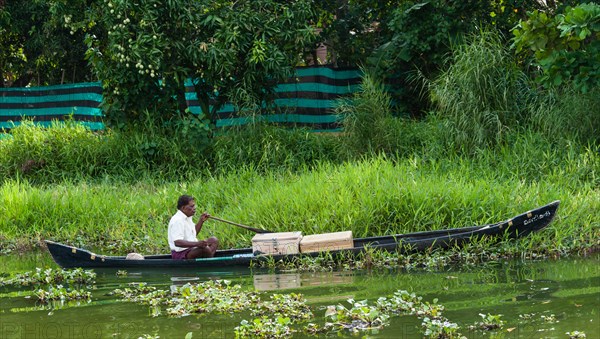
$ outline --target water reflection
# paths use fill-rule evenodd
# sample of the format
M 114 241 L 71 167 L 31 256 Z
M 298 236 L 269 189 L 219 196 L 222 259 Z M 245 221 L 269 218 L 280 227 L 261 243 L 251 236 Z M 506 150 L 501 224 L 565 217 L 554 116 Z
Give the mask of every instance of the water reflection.
M 503 320 L 507 321 L 506 328 L 515 328 L 511 333 L 503 332 L 506 338 L 551 337 L 564 337 L 567 331 L 585 331 L 588 338 L 600 337 L 600 316 L 598 311 L 600 303 L 600 256 L 590 258 L 573 258 L 554 261 L 511 261 L 485 266 L 429 272 L 424 270 L 406 271 L 393 270 L 322 272 L 314 273 L 278 272 L 244 269 L 214 269 L 210 271 L 188 270 L 129 270 L 126 275 L 118 275 L 116 270 L 95 270 L 97 277 L 91 303 L 78 305 L 72 303 L 43 305 L 36 302 L 31 287 L 0 287 L 0 323 L 7 330 L 0 333 L 0 338 L 23 338 L 32 325 L 42 328 L 47 324 L 77 324 L 71 330 L 76 333 L 92 323 L 103 339 L 117 333 L 119 337 L 136 338 L 144 334 L 155 333 L 163 338 L 184 338 L 188 332 L 193 332 L 194 338 L 210 334 L 214 337 L 230 338 L 242 319 L 251 320 L 248 314 L 222 315 L 208 314 L 175 319 L 166 316 L 152 317 L 146 306 L 120 301 L 110 294 L 115 288 L 123 288 L 132 283 L 145 283 L 167 291 L 171 287 L 217 279 L 229 280 L 245 289 L 265 292 L 265 300 L 272 293 L 302 293 L 315 313 L 315 322 L 323 319 L 325 306 L 341 304 L 347 306 L 347 299 L 376 301 L 380 297 L 389 296 L 399 289 L 413 292 L 429 303 L 437 298 L 445 308 L 444 316 L 465 328 L 481 319 L 479 314 L 503 314 Z M 414 317 L 396 317 L 381 333 L 369 335 L 376 338 L 419 337 L 421 321 Z M 14 258 L 19 264 L 8 262 L 6 267 L 20 267 L 31 260 Z M 481 333 L 465 333 L 468 338 L 481 337 Z M 18 271 L 35 270 L 36 265 Z M 126 322 L 136 326 L 125 327 Z
M 354 280 L 354 274 L 350 272 L 319 272 L 317 273 L 283 273 L 257 274 L 253 275 L 253 280 L 254 288 L 259 291 L 263 291 L 280 290 L 311 287 L 341 285 L 351 285 Z
M 248 288 L 246 280 L 251 280 L 255 290 L 260 291 L 276 291 L 302 288 L 321 287 L 325 286 L 330 287 L 337 285 L 353 285 L 356 274 L 351 272 L 318 272 L 314 273 L 282 272 L 277 273 L 269 272 L 257 272 L 248 275 L 224 274 L 198 275 L 197 273 L 190 272 L 185 274 L 179 273 L 174 273 L 168 276 L 172 287 L 179 287 L 189 283 L 196 283 L 208 280 L 231 280 Z M 145 282 L 159 281 L 161 277 L 145 275 L 136 274 L 128 276 L 137 282 L 143 277 Z

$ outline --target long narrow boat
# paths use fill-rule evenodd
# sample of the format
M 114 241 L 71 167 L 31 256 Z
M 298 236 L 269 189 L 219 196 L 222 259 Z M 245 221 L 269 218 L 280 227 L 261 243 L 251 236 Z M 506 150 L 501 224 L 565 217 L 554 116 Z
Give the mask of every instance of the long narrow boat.
M 468 227 L 364 238 L 357 238 L 353 240 L 353 248 L 335 251 L 331 251 L 332 255 L 344 252 L 359 253 L 367 248 L 374 248 L 392 251 L 418 251 L 459 246 L 479 238 L 487 237 L 497 240 L 513 239 L 522 237 L 545 228 L 554 219 L 560 201 L 555 201 L 551 203 L 498 223 Z M 320 253 L 307 253 L 280 255 L 257 255 L 253 254 L 252 248 L 218 250 L 215 257 L 190 260 L 172 260 L 170 254 L 145 256 L 144 260 L 130 260 L 123 256 L 109 256 L 96 254 L 87 250 L 66 245 L 52 241 L 46 240 L 47 247 L 55 262 L 62 267 L 68 268 L 80 267 L 85 268 L 164 268 L 168 267 L 213 268 L 228 266 L 242 266 L 249 267 L 251 262 L 255 260 L 281 259 L 288 260 L 298 256 L 315 256 Z

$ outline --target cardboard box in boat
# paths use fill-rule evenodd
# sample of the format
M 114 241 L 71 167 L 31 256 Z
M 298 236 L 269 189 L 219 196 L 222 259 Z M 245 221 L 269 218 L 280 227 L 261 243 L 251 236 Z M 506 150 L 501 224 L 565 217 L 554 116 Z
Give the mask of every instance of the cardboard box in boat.
M 252 245 L 254 255 L 267 254 L 295 254 L 299 253 L 299 245 L 302 238 L 302 232 L 281 232 L 279 233 L 267 233 L 255 235 L 252 239 Z
M 300 250 L 302 253 L 306 253 L 349 249 L 354 247 L 353 240 L 352 231 L 342 231 L 344 232 L 325 233 L 323 234 L 307 235 L 303 237 L 300 243 Z

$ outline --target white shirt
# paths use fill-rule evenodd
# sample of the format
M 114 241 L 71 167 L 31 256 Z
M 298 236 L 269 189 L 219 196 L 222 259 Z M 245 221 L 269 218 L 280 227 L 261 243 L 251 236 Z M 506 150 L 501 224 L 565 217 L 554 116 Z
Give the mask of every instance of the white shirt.
M 171 250 L 179 252 L 188 248 L 178 247 L 175 245 L 175 241 L 178 240 L 197 241 L 196 234 L 195 224 L 192 220 L 192 217 L 187 217 L 182 211 L 178 210 L 176 214 L 171 218 L 168 227 L 168 242 Z

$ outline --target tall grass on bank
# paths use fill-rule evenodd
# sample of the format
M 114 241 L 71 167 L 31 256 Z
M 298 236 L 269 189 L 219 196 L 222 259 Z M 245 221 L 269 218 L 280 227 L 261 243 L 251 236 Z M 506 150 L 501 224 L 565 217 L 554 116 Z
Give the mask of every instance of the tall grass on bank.
M 53 122 L 49 128 L 40 127 L 31 121 L 26 121 L 11 130 L 11 137 L 0 141 L 0 176 L 7 178 L 24 178 L 34 183 L 46 183 L 79 180 L 101 179 L 105 177 L 134 181 L 144 176 L 152 175 L 172 178 L 184 176 L 190 170 L 199 171 L 206 167 L 200 153 L 181 140 L 146 131 L 125 131 L 116 133 L 110 130 L 94 133 L 73 121 L 61 122 Z
M 504 141 L 509 129 L 516 127 L 523 122 L 522 116 L 530 93 L 526 76 L 518 67 L 511 52 L 506 47 L 497 31 L 483 31 L 470 37 L 465 44 L 455 46 L 448 62 L 451 65 L 429 84 L 432 100 L 437 108 L 436 113 L 444 124 L 441 135 L 447 146 L 466 153 L 471 153 L 478 148 L 496 145 Z
M 304 168 L 313 168 L 322 162 L 332 161 L 337 162 L 342 160 L 342 156 L 338 151 L 337 135 L 317 134 L 304 129 L 288 129 L 257 123 L 247 126 L 231 128 L 222 132 L 215 140 L 212 158 L 214 173 L 219 174 L 227 173 L 243 167 L 252 168 L 261 173 L 276 171 L 286 172 Z
M 389 143 L 389 132 L 392 130 L 386 126 L 386 122 L 390 121 L 392 116 L 391 109 L 391 98 L 390 94 L 386 92 L 382 81 L 381 81 L 365 70 L 363 70 L 361 79 L 360 90 L 350 98 L 346 99 L 339 99 L 340 103 L 336 106 L 335 111 L 344 128 L 345 135 L 343 141 L 348 151 L 354 154 L 376 153 L 384 150 Z
M 117 131 L 109 129 L 96 134 L 74 122 L 53 122 L 49 128 L 40 127 L 28 120 L 21 125 L 11 130 L 11 137 L 0 140 L 0 178 L 19 178 L 36 184 L 59 183 L 63 181 L 101 181 L 106 179 L 119 181 L 136 182 L 146 177 L 161 180 L 198 178 L 216 173 L 226 173 L 234 169 L 245 166 L 264 172 L 276 170 L 293 171 L 305 167 L 309 168 L 323 161 L 342 161 L 336 135 L 317 134 L 301 129 L 289 129 L 258 124 L 225 131 L 213 139 L 213 144 L 204 149 L 195 148 L 185 137 L 177 138 L 152 129 Z
M 600 192 L 598 188 L 599 157 L 590 149 L 562 156 L 563 150 L 552 149 L 537 151 L 532 143 L 528 153 L 536 163 L 530 170 L 542 172 L 536 177 L 529 177 L 529 170 L 522 171 L 514 155 L 523 151 L 514 148 L 481 153 L 476 159 L 458 156 L 440 159 L 417 155 L 401 160 L 390 161 L 384 157 L 339 165 L 324 162 L 315 169 L 289 173 L 275 172 L 261 173 L 249 168 L 187 182 L 164 183 L 145 179 L 136 184 L 116 183 L 66 183 L 44 187 L 34 186 L 18 180 L 5 180 L 0 190 L 0 243 L 4 252 L 19 246 L 32 246 L 41 239 L 48 238 L 73 244 L 100 248 L 103 252 L 122 253 L 133 250 L 144 253 L 168 251 L 166 243 L 166 226 L 175 209 L 176 198 L 183 193 L 195 195 L 200 209 L 222 218 L 275 231 L 301 231 L 305 234 L 350 230 L 358 237 L 457 227 L 495 222 L 557 199 L 562 201 L 558 217 L 550 229 L 515 243 L 517 250 L 543 250 L 578 251 L 600 245 Z M 249 246 L 253 233 L 225 224 L 209 220 L 200 236 L 217 235 L 225 247 Z M 498 171 L 498 166 L 512 170 Z
M 530 104 L 529 111 L 530 112 L 529 123 L 532 129 L 543 133 L 555 139 L 564 139 L 577 141 L 583 143 L 600 143 L 600 88 L 592 88 L 588 93 L 582 93 L 567 86 L 559 89 L 553 89 L 545 91 L 539 93 L 535 101 Z
M 430 124 L 419 124 L 404 118 L 397 118 L 392 115 L 392 100 L 383 83 L 369 72 L 363 69 L 360 90 L 349 98 L 339 99 L 335 111 L 338 118 L 343 127 L 343 132 L 339 140 L 339 153 L 342 158 L 360 158 L 366 155 L 379 154 L 386 154 L 392 156 L 402 156 L 423 150 L 435 140 L 435 126 Z

